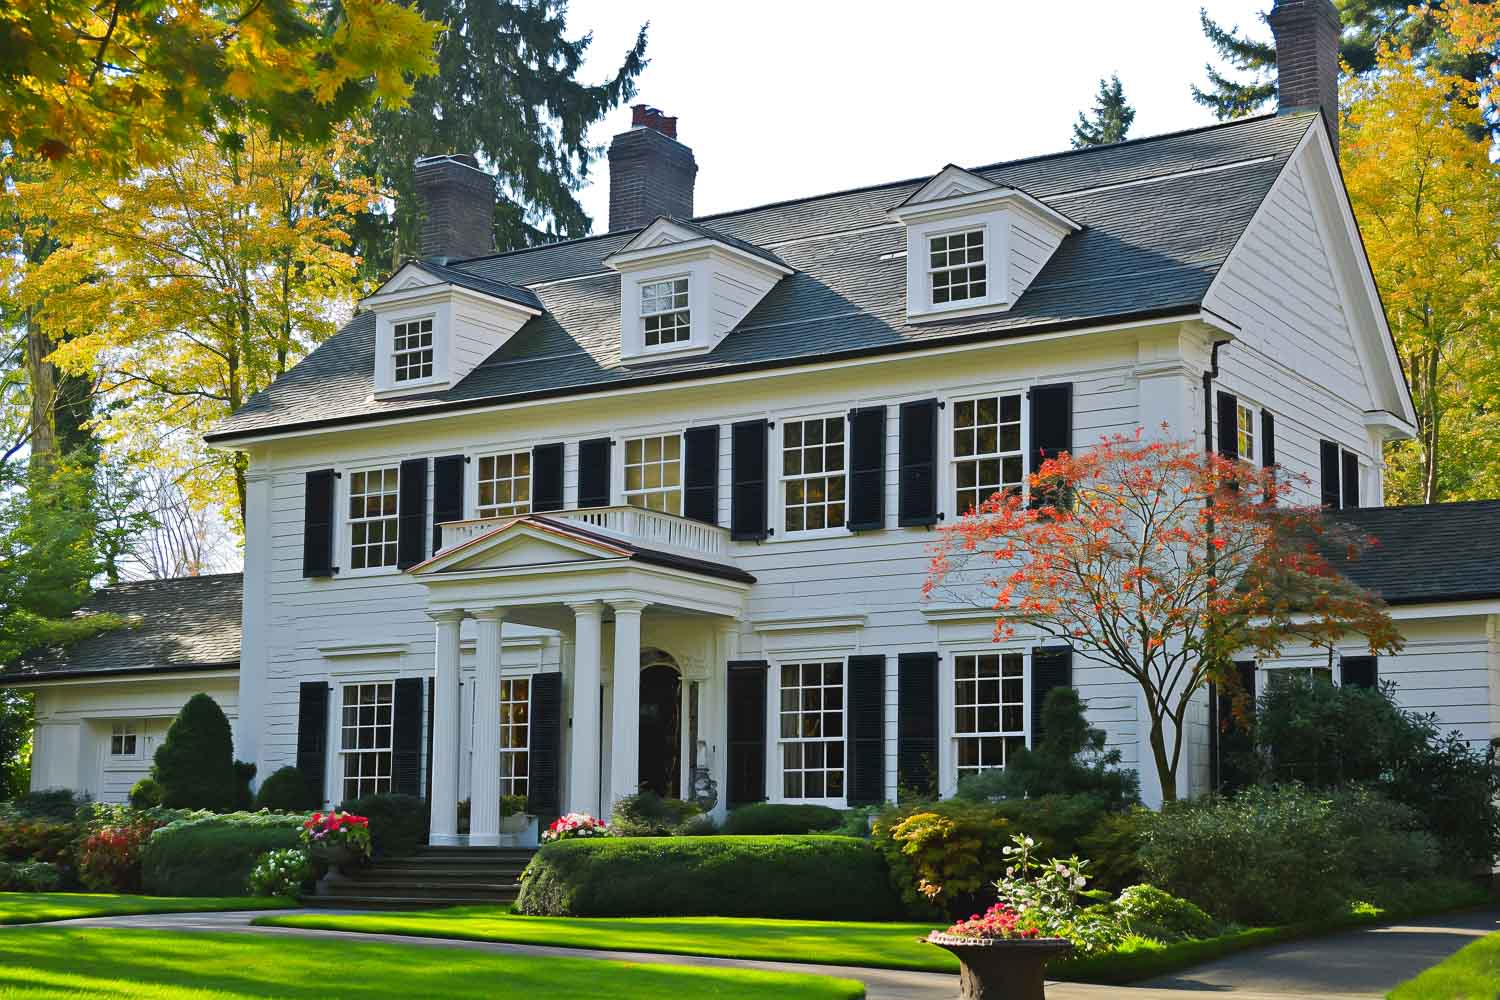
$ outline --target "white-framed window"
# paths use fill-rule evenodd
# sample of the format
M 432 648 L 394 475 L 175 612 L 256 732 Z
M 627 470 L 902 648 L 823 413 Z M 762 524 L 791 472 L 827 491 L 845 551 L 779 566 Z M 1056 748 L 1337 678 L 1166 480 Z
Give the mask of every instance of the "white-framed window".
M 638 507 L 681 515 L 682 511 L 682 435 L 673 433 L 625 440 L 624 481 L 623 495 L 626 503 Z
M 957 654 L 954 659 L 956 763 L 959 778 L 991 768 L 1004 767 L 1012 752 L 1026 746 L 1026 719 L 1024 654 L 1019 652 Z
M 788 533 L 844 527 L 846 519 L 846 444 L 845 417 L 786 420 L 782 425 L 782 474 L 784 510 L 784 530 Z
M 482 518 L 519 515 L 530 512 L 531 486 L 531 454 L 529 450 L 481 456 L 478 460 L 476 486 L 476 516 Z
M 1025 489 L 1025 459 L 1022 428 L 1023 401 L 1021 393 L 1006 393 L 956 401 L 953 405 L 953 448 L 952 452 L 955 505 L 953 514 L 961 517 L 1000 491 Z
M 1255 411 L 1252 406 L 1243 402 L 1236 402 L 1236 453 L 1240 459 L 1253 463 L 1256 457 L 1255 448 L 1256 438 Z
M 351 472 L 349 480 L 349 511 L 350 567 L 354 570 L 396 566 L 397 560 L 399 484 L 399 466 Z
M 934 306 L 985 298 L 987 294 L 987 271 L 984 228 L 980 227 L 928 237 L 929 264 L 928 272 L 931 301 Z
M 340 747 L 343 781 L 342 800 L 347 801 L 369 794 L 390 793 L 392 789 L 393 709 L 394 682 L 348 683 L 342 686 Z
M 529 758 L 530 678 L 526 677 L 502 678 L 500 692 L 500 737 L 501 753 L 500 770 L 502 795 L 524 795 L 528 794 Z
M 844 665 L 842 661 L 783 664 L 780 669 L 780 689 L 779 738 L 782 766 L 782 798 L 789 800 L 843 799 L 845 794 Z
M 139 723 L 135 720 L 124 720 L 113 722 L 110 741 L 110 757 L 135 757 L 139 755 L 140 741 Z
M 688 342 L 691 337 L 689 298 L 689 277 L 677 277 L 668 279 L 643 283 L 640 287 L 640 312 L 644 344 L 646 348 L 669 346 Z
M 393 324 L 393 380 L 398 383 L 431 378 L 434 368 L 433 333 L 433 317 L 426 317 Z

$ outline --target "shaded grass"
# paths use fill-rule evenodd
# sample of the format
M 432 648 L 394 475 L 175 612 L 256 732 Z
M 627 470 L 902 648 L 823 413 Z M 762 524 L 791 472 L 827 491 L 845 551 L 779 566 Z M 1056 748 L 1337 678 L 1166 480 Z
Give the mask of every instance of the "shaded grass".
M 663 997 L 704 997 L 726 1000 L 853 1000 L 864 996 L 863 986 L 851 980 L 803 975 L 491 954 L 468 950 L 240 934 L 33 927 L 0 932 L 0 995 L 34 997 L 140 997 L 161 998 L 270 996 L 319 1000 L 344 997 L 403 1000 L 415 997 L 490 998 L 502 993 L 534 1000 L 573 1000 L 583 994 L 618 1000 L 656 1000 Z
M 296 905 L 289 899 L 258 897 L 163 897 L 117 894 L 0 892 L 0 924 L 17 924 L 90 917 L 118 916 L 137 914 L 265 909 L 278 909 Z
M 1445 960 L 1398 986 L 1388 994 L 1389 1000 L 1489 1000 L 1500 995 L 1500 933 L 1493 933 L 1466 946 Z

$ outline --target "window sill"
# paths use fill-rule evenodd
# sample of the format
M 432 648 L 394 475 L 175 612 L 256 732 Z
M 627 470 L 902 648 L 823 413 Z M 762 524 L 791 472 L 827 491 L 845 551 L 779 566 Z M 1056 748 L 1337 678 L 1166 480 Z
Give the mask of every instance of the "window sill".
M 947 304 L 936 306 L 924 305 L 914 310 L 908 308 L 907 319 L 908 323 L 917 323 L 1007 311 L 1013 303 L 1007 299 L 989 299 L 980 301 L 966 301 L 955 304 Z
M 401 575 L 404 571 L 394 566 L 384 566 L 356 569 L 341 569 L 332 579 L 353 578 L 362 578 Z
M 846 527 L 840 526 L 839 527 L 816 529 L 809 529 L 793 532 L 778 533 L 770 535 L 767 541 L 773 542 L 787 542 L 836 538 L 852 536 L 856 533 Z

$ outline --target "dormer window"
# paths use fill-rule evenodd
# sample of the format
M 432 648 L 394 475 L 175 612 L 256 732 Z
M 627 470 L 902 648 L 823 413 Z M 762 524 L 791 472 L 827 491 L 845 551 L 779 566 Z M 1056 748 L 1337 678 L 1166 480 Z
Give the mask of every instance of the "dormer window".
M 400 383 L 431 378 L 433 374 L 433 321 L 430 317 L 393 324 L 393 339 L 394 381 Z
M 1238 457 L 1243 460 L 1254 463 L 1255 459 L 1255 411 L 1251 406 L 1240 401 L 1236 406 L 1236 449 Z
M 651 348 L 688 343 L 691 339 L 691 330 L 689 300 L 689 277 L 679 277 L 662 281 L 642 283 L 640 290 L 640 309 L 644 347 Z
M 931 299 L 934 306 L 969 300 L 984 300 L 987 294 L 987 269 L 985 255 L 985 232 L 983 227 L 929 237 L 929 271 Z

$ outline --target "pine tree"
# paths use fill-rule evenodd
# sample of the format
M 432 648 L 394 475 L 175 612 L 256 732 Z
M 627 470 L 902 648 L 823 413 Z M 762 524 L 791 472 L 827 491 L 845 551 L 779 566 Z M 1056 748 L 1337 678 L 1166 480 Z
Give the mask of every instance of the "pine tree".
M 162 804 L 168 807 L 227 811 L 236 805 L 237 783 L 230 724 L 217 703 L 208 694 L 200 693 L 191 697 L 177 715 L 155 755 L 151 776 L 162 787 Z
M 1101 78 L 1095 104 L 1091 113 L 1080 112 L 1073 128 L 1072 144 L 1074 148 L 1107 144 L 1125 140 L 1137 112 L 1127 103 L 1119 76 L 1115 73 L 1108 80 Z
M 635 93 L 635 81 L 645 66 L 646 29 L 643 25 L 616 72 L 602 82 L 590 84 L 577 79 L 592 36 L 568 37 L 566 0 L 412 0 L 422 17 L 448 26 L 439 41 L 437 75 L 418 80 L 404 108 L 378 104 L 370 120 L 371 141 L 365 152 L 365 170 L 394 202 L 394 213 L 368 213 L 352 233 L 367 272 L 378 275 L 419 250 L 419 221 L 414 193 L 414 161 L 429 154 L 472 153 L 498 178 L 501 195 L 495 210 L 496 246 L 511 249 L 555 238 L 587 235 L 592 224 L 575 197 L 602 148 L 588 142 L 588 129 Z

